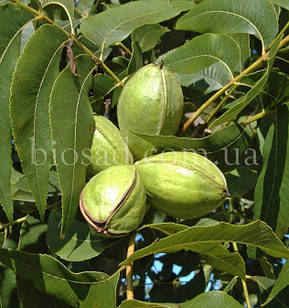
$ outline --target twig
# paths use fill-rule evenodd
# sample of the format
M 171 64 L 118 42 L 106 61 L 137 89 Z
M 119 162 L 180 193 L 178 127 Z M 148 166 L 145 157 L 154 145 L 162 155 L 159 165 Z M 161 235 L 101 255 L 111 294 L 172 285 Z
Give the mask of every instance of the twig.
M 222 88 L 218 91 L 212 96 L 194 113 L 192 117 L 185 122 L 181 130 L 182 133 L 186 131 L 188 128 L 201 113 L 212 103 L 238 81 L 246 75 L 255 69 L 262 63 L 267 61 L 268 60 L 269 52 L 271 51 L 268 51 L 265 53 L 258 59 L 237 76 L 234 78 Z M 278 47 L 278 50 L 289 42 L 289 35 L 287 35 L 280 43 Z M 283 31 L 285 27 L 286 27 L 285 31 L 289 26 L 289 22 L 281 31 L 282 35 L 284 31 Z M 279 34 L 277 35 L 278 39 L 280 38 Z M 277 38 L 273 41 L 275 42 Z
M 73 33 L 70 33 L 64 29 L 52 20 L 42 12 L 40 12 L 30 7 L 18 0 L 11 0 L 11 2 L 13 2 L 20 6 L 21 6 L 37 16 L 38 16 L 38 19 L 43 19 L 47 21 L 49 23 L 55 26 L 63 32 L 68 38 L 72 38 L 75 43 L 82 49 L 86 52 L 85 53 L 92 57 L 92 58 L 95 62 L 100 64 L 107 73 L 119 84 L 120 80 L 105 64 L 96 57 L 94 53 L 79 41 L 78 40 Z M 72 29 L 73 31 L 73 26 Z
M 126 289 L 127 299 L 134 299 L 133 286 L 132 275 L 133 267 L 133 263 L 132 263 L 126 266 Z M 134 253 L 135 247 L 135 235 L 134 231 L 131 235 L 127 251 L 127 258 L 128 258 Z
M 127 53 L 131 56 L 132 56 L 132 52 L 121 42 L 117 42 L 119 43 L 115 43 L 114 46 L 118 46 L 122 48 Z
M 213 117 L 223 105 L 230 97 L 230 96 L 238 86 L 238 84 L 235 84 L 232 88 L 225 96 L 220 102 L 213 110 L 208 116 L 205 120 L 205 121 L 208 125 L 209 123 Z
M 27 215 L 25 216 L 20 218 L 16 220 L 11 223 L 2 224 L 2 226 L 0 223 L 0 230 L 5 229 L 13 225 L 21 223 L 25 221 L 25 219 L 29 216 Z

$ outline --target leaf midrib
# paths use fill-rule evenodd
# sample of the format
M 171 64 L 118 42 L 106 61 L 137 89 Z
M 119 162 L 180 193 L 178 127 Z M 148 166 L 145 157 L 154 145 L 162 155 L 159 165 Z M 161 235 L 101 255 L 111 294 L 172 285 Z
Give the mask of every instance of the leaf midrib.
M 101 48 L 102 54 L 105 47 L 105 44 L 106 42 L 114 31 L 119 27 L 123 26 L 123 25 L 139 18 L 145 17 L 151 15 L 158 13 L 169 8 L 177 8 L 178 6 L 182 7 L 179 4 L 178 5 L 172 6 L 167 6 L 160 9 L 158 9 L 152 12 L 141 15 L 139 15 L 129 18 L 124 21 L 120 23 L 114 27 L 104 36 L 102 46 Z
M 192 16 L 192 20 L 194 18 L 196 18 L 201 15 L 207 15 L 211 14 L 220 13 L 231 15 L 232 15 L 239 18 L 244 20 L 250 24 L 256 31 L 257 32 L 262 43 L 262 50 L 264 50 L 264 41 L 262 36 L 260 32 L 256 26 L 248 19 L 243 16 L 232 12 L 220 10 L 220 11 L 213 10 L 211 11 L 201 12 L 194 16 Z M 187 23 L 187 20 L 186 21 Z

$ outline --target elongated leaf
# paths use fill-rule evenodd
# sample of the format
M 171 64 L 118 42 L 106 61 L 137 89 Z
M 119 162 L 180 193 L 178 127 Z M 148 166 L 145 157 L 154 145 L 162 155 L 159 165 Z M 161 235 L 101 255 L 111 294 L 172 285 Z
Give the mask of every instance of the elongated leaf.
M 203 2 L 191 10 L 178 20 L 176 25 L 176 29 L 181 30 L 192 30 L 197 32 L 230 33 L 246 33 L 254 35 L 262 42 L 263 49 L 272 42 L 278 31 L 278 25 L 276 13 L 272 2 L 268 0 L 241 0 L 204 0 Z M 271 23 L 267 23 L 269 19 Z
M 277 39 L 270 50 L 268 57 L 268 61 L 266 63 L 266 69 L 264 74 L 263 75 L 248 92 L 248 93 L 237 100 L 238 102 L 210 125 L 211 126 L 208 127 L 213 128 L 227 121 L 229 121 L 235 119 L 242 110 L 261 92 L 265 85 L 267 81 L 275 59 L 278 50 L 278 46 L 281 40 L 281 36 L 279 39 Z
M 231 124 L 209 136 L 201 138 L 194 138 L 170 136 L 152 136 L 135 133 L 152 144 L 158 151 L 166 150 L 187 151 L 192 151 L 206 156 L 213 161 L 223 170 L 227 170 L 234 169 L 234 166 L 240 163 L 240 157 L 250 145 L 252 141 L 253 133 L 248 125 L 245 129 L 241 126 L 235 123 Z
M 211 245 L 227 241 L 237 242 L 258 247 L 271 256 L 285 258 L 289 257 L 289 251 L 276 236 L 269 227 L 264 222 L 256 221 L 249 224 L 240 226 L 228 224 L 229 223 L 220 223 L 216 225 L 204 227 L 200 226 L 194 226 L 178 233 L 159 240 L 159 241 L 139 250 L 132 255 L 125 261 L 120 264 L 123 265 L 129 264 L 133 261 L 153 253 L 175 251 L 187 248 L 194 251 L 203 253 L 212 249 Z
M 154 48 L 159 42 L 161 37 L 167 32 L 169 31 L 168 29 L 158 24 L 149 24 L 138 28 L 132 32 L 132 40 L 138 42 L 143 52 L 145 52 L 149 50 Z
M 183 45 L 169 52 L 162 57 L 161 57 L 167 67 L 173 72 L 181 74 L 193 74 L 206 68 L 217 62 L 222 64 L 233 78 L 232 72 L 235 71 L 239 63 L 241 55 L 240 50 L 234 39 L 227 35 L 211 34 L 204 34 L 193 39 L 187 42 Z
M 209 243 L 204 251 L 204 247 L 200 247 L 200 249 L 196 252 L 203 253 L 208 263 L 218 270 L 226 272 L 240 277 L 243 279 L 245 278 L 245 268 L 244 261 L 238 253 L 229 253 L 227 249 L 226 249 L 221 245 L 216 245 L 215 243 L 211 244 Z M 172 223 L 160 223 L 158 224 L 154 224 L 146 225 L 142 226 L 139 230 L 146 228 L 151 228 L 162 232 L 168 235 L 172 235 L 184 230 L 188 229 L 189 227 L 184 225 Z M 192 250 L 195 251 L 196 247 L 194 244 Z M 190 249 L 190 247 L 188 246 L 185 248 Z
M 274 297 L 286 287 L 289 285 L 289 264 L 288 259 L 286 263 L 283 267 L 268 297 L 263 305 L 265 305 L 269 303 Z
M 212 291 L 207 293 L 203 293 L 197 296 L 191 300 L 183 303 L 174 304 L 172 303 L 151 303 L 143 302 L 135 300 L 127 300 L 122 302 L 118 308 L 133 308 L 137 307 L 140 308 L 144 307 L 155 308 L 162 308 L 166 307 L 171 308 L 198 308 L 202 307 L 211 308 L 222 307 L 235 308 L 239 308 L 244 307 L 236 301 L 233 297 L 229 296 L 226 292 L 220 291 Z
M 87 56 L 78 57 L 77 70 L 81 77 L 73 76 L 69 67 L 62 71 L 54 84 L 51 96 L 50 105 L 50 121 L 52 132 L 53 146 L 55 153 L 55 159 L 59 177 L 59 183 L 62 196 L 62 234 L 66 232 L 74 217 L 78 207 L 78 202 L 80 193 L 85 183 L 86 168 L 89 163 L 88 156 L 92 141 L 94 122 L 92 109 L 89 103 L 88 95 L 91 84 L 91 74 L 94 68 L 92 60 Z
M 107 284 L 110 285 L 110 280 L 111 278 L 114 282 L 118 280 L 118 275 L 111 276 L 110 279 L 105 273 L 97 272 L 90 272 L 74 273 L 67 269 L 62 263 L 50 256 L 38 254 L 32 254 L 9 249 L 0 249 L 0 261 L 8 267 L 12 269 L 17 275 L 30 281 L 36 289 L 42 292 L 56 297 L 57 299 L 61 300 L 74 307 L 78 307 L 78 303 L 93 295 L 97 295 L 103 288 L 103 284 Z M 112 289 L 105 288 L 106 296 L 111 297 L 115 297 L 114 290 Z M 102 298 L 95 298 L 96 303 L 100 306 Z
M 142 1 L 132 2 L 107 10 L 94 16 L 87 17 L 82 23 L 80 29 L 83 34 L 90 40 L 96 44 L 102 51 L 111 44 L 122 41 L 124 39 L 134 30 L 146 24 L 154 24 L 171 18 L 177 15 L 181 12 L 192 8 L 195 4 L 191 1 L 187 1 L 173 0 L 172 2 L 165 0 L 152 0 Z
M 172 235 L 181 231 L 185 230 L 190 227 L 185 225 L 173 223 L 155 223 L 151 224 L 144 225 L 140 228 L 137 230 L 139 231 L 146 228 L 152 228 L 162 232 L 167 235 Z
M 97 256 L 106 248 L 114 244 L 115 240 L 98 237 L 91 234 L 88 224 L 75 221 L 73 222 L 67 232 L 65 239 L 61 239 L 60 234 L 60 227 L 61 215 L 57 212 L 52 212 L 49 217 L 48 225 L 48 229 L 46 235 L 47 244 L 50 250 L 61 258 L 68 261 L 81 261 L 90 259 Z
M 289 149 L 289 105 L 285 104 L 278 108 L 275 114 L 274 121 L 266 137 L 263 150 L 263 167 L 258 179 L 255 192 L 254 216 L 263 220 L 269 224 L 280 238 L 288 231 L 289 222 L 287 218 L 289 214 L 289 195 L 288 191 L 289 179 L 289 162 L 287 157 Z
M 17 64 L 12 84 L 11 109 L 12 127 L 19 155 L 21 159 L 24 172 L 30 189 L 34 197 L 42 219 L 44 216 L 46 204 L 49 172 L 51 164 L 52 158 L 48 112 L 49 98 L 53 83 L 59 72 L 59 63 L 61 55 L 61 50 L 66 37 L 58 28 L 51 25 L 44 25 L 35 33 L 25 47 L 23 52 Z
M 24 9 L 12 3 L 9 3 L 4 5 L 0 5 L 0 35 L 1 39 L 0 50 L 0 145 L 0 202 L 9 220 L 13 222 L 13 207 L 11 195 L 10 180 L 12 167 L 11 150 L 11 128 L 9 116 L 9 103 L 11 82 L 13 73 L 19 53 L 21 36 L 21 32 L 27 22 L 33 18 L 34 16 Z M 13 23 L 11 23 L 11 16 L 13 16 Z

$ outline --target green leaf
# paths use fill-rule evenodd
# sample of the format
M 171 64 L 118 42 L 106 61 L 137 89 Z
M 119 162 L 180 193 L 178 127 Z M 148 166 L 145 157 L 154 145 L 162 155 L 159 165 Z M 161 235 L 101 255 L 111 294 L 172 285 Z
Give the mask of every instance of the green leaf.
M 240 166 L 232 171 L 232 172 L 226 175 L 226 178 L 228 186 L 229 191 L 232 198 L 236 198 L 234 197 L 240 198 L 244 195 L 251 189 L 253 189 L 256 183 L 257 179 L 257 171 L 253 170 L 246 166 Z
M 94 64 L 91 58 L 87 56 L 82 56 L 77 59 L 77 70 L 81 77 L 72 75 L 69 66 L 60 73 L 53 87 L 50 103 L 50 121 L 52 133 L 53 145 L 53 149 L 55 152 L 55 160 L 58 172 L 60 189 L 62 196 L 62 226 L 61 233 L 64 234 L 72 222 L 78 207 L 78 202 L 80 193 L 85 183 L 86 168 L 89 163 L 89 153 L 92 141 L 94 124 L 93 112 L 89 102 L 88 95 L 91 84 L 91 75 L 94 69 Z
M 205 251 L 203 248 L 205 247 L 197 248 L 194 244 L 192 250 L 188 245 L 186 248 L 203 254 L 210 265 L 217 269 L 240 277 L 243 279 L 245 278 L 245 265 L 243 260 L 238 253 L 231 253 L 225 248 L 221 245 L 211 244 L 207 244 Z M 167 235 L 172 235 L 187 229 L 190 227 L 184 225 L 172 223 L 161 223 L 159 224 L 155 224 L 145 225 L 138 230 L 141 230 L 147 228 L 155 229 L 164 233 Z
M 217 62 L 221 63 L 229 74 L 232 79 L 233 77 L 233 73 L 236 69 L 240 60 L 240 49 L 234 39 L 227 35 L 222 35 L 209 33 L 198 36 L 191 40 L 186 42 L 185 44 L 169 52 L 161 57 L 167 67 L 172 71 L 179 74 L 192 74 L 200 71 L 208 67 Z
M 250 38 L 248 34 L 240 33 L 234 33 L 236 34 L 232 34 L 231 36 L 236 42 L 240 49 L 240 53 L 241 55 L 239 65 L 237 69 L 238 72 L 240 72 L 244 70 L 244 66 L 247 60 L 251 55 L 250 40 Z
M 288 11 L 289 9 L 289 4 L 287 0 L 272 0 L 273 3 L 287 9 Z
M 0 248 L 2 248 L 3 247 L 5 242 L 5 236 L 6 238 L 5 233 L 6 232 L 1 232 L 0 235 Z
M 122 302 L 119 308 L 133 308 L 137 307 L 138 308 L 145 307 L 156 308 L 160 307 L 165 308 L 163 307 L 174 308 L 198 308 L 202 307 L 211 308 L 222 307 L 235 308 L 239 308 L 244 307 L 236 301 L 233 297 L 229 296 L 226 292 L 220 291 L 212 291 L 207 293 L 203 293 L 197 296 L 191 300 L 183 303 L 174 304 L 170 303 L 162 303 L 164 304 L 156 303 L 148 303 L 135 300 L 127 300 Z
M 148 0 L 144 1 L 130 2 L 105 11 L 93 16 L 90 16 L 83 21 L 80 28 L 81 32 L 90 40 L 96 44 L 102 51 L 111 44 L 119 42 L 128 37 L 130 33 L 141 26 L 148 24 L 155 24 L 171 18 L 186 10 L 192 8 L 195 4 L 191 1 L 187 1 L 173 0 L 171 4 L 168 0 Z
M 208 128 L 213 128 L 227 121 L 234 120 L 243 109 L 260 93 L 266 84 L 275 59 L 275 57 L 278 51 L 278 47 L 281 40 L 281 37 L 275 41 L 270 50 L 266 64 L 266 69 L 263 75 L 247 93 L 247 94 L 237 99 L 235 104 L 221 116 L 212 123 Z
M 203 293 L 199 295 L 193 299 L 185 303 L 185 304 L 184 308 L 197 308 L 202 307 L 211 308 L 222 307 L 239 308 L 243 307 L 241 304 L 236 301 L 233 297 L 229 296 L 226 292 L 220 291 L 212 291 L 207 293 Z
M 198 252 L 207 254 L 216 247 L 214 244 L 230 241 L 232 242 L 236 242 L 260 248 L 266 253 L 272 256 L 282 258 L 289 258 L 289 251 L 266 224 L 260 221 L 256 221 L 245 225 L 234 225 L 223 222 L 212 226 L 208 226 L 204 227 L 200 226 L 194 226 L 189 228 L 174 235 L 169 236 L 144 248 L 137 251 L 133 254 L 125 261 L 120 264 L 125 265 L 129 264 L 133 261 L 154 253 L 175 251 L 183 249 L 189 249 Z
M 232 75 L 230 71 L 228 71 L 227 67 L 220 62 L 216 62 L 208 67 L 196 73 L 192 74 L 176 74 L 176 78 L 177 77 L 181 85 L 186 86 L 193 85 L 197 89 L 200 87 L 202 91 L 210 92 L 215 91 L 221 88 L 232 80 Z
M 133 73 L 143 66 L 143 56 L 142 51 L 138 43 L 138 42 L 133 41 L 132 44 L 132 55 L 129 62 L 127 70 L 128 74 L 129 75 Z
M 57 27 L 50 25 L 45 25 L 38 29 L 26 45 L 16 67 L 12 84 L 11 109 L 12 127 L 19 155 L 21 159 L 23 169 L 30 189 L 33 195 L 40 213 L 41 219 L 44 218 L 46 203 L 49 172 L 51 164 L 52 158 L 48 112 L 49 98 L 53 83 L 59 72 L 59 63 L 61 55 L 61 50 L 66 37 Z
M 192 30 L 196 32 L 210 32 L 223 34 L 242 33 L 252 34 L 262 41 L 262 50 L 272 42 L 278 31 L 278 21 L 274 7 L 271 1 L 267 0 L 257 0 L 253 1 L 249 0 L 205 0 L 187 13 L 179 19 L 176 25 L 176 29 L 181 30 Z M 271 23 L 267 23 L 269 19 Z
M 140 27 L 133 31 L 131 36 L 133 41 L 138 42 L 143 52 L 145 52 L 152 49 L 160 42 L 160 38 L 166 33 L 170 31 L 166 28 L 158 24 L 149 24 Z
M 47 228 L 47 224 L 43 224 L 40 220 L 35 218 L 32 216 L 27 216 L 24 222 L 20 231 L 20 235 L 18 245 L 18 249 L 22 251 L 34 253 L 32 252 L 45 252 L 47 251 L 45 243 L 45 235 Z
M 258 179 L 255 191 L 254 217 L 260 218 L 270 225 L 279 237 L 282 237 L 288 230 L 289 223 L 287 218 L 289 214 L 289 196 L 288 192 L 289 178 L 289 163 L 288 159 L 289 143 L 289 105 L 285 104 L 276 110 L 274 120 L 266 137 L 263 150 L 263 167 Z
M 140 229 L 139 227 L 138 231 L 139 231 L 146 228 L 150 228 L 155 229 L 162 232 L 167 235 L 172 235 L 181 231 L 185 230 L 190 227 L 182 224 L 172 223 L 154 223 L 152 224 L 143 225 Z
M 107 95 L 110 91 L 115 85 L 115 81 L 109 76 L 105 74 L 96 74 L 92 82 L 92 88 L 94 92 L 94 96 L 97 98 L 102 98 Z
M 192 151 L 206 156 L 217 164 L 219 168 L 225 171 L 226 170 L 234 169 L 234 166 L 239 163 L 240 156 L 244 153 L 251 144 L 253 133 L 249 125 L 245 128 L 235 123 L 233 123 L 217 131 L 211 135 L 201 138 L 194 138 L 170 136 L 157 136 L 143 135 L 133 132 L 142 138 L 148 141 L 159 151 L 165 150 L 188 151 Z
M 0 306 L 1 308 L 12 307 L 19 307 L 16 285 L 16 280 L 15 273 L 11 270 L 9 268 L 5 268 L 2 266 L 0 266 Z
M 69 270 L 60 262 L 51 256 L 38 254 L 32 254 L 10 249 L 0 249 L 0 260 L 3 264 L 12 269 L 15 273 L 21 277 L 29 280 L 37 290 L 55 297 L 74 307 L 78 307 L 79 301 L 84 301 L 90 292 L 98 293 L 98 286 L 101 290 L 103 287 L 102 283 L 109 283 L 110 279 L 116 279 L 115 275 L 110 278 L 105 274 L 100 272 L 88 272 L 74 273 Z M 94 299 L 101 305 L 98 299 Z M 107 293 L 107 297 L 112 295 Z M 112 293 L 113 289 L 109 292 Z
M 48 8 L 48 9 L 51 13 L 51 9 L 52 11 L 54 16 L 58 17 L 62 17 L 61 14 L 61 12 L 58 12 L 58 7 L 61 7 L 65 12 L 67 19 L 69 19 L 71 25 L 72 25 L 72 21 L 74 14 L 74 1 L 72 0 L 40 0 L 41 3 L 43 8 Z M 56 16 L 59 15 L 61 16 Z M 60 18 L 63 19 L 65 18 Z
M 61 215 L 55 211 L 50 214 L 48 222 L 48 229 L 46 235 L 47 244 L 51 252 L 55 254 L 64 260 L 76 262 L 90 259 L 97 256 L 102 253 L 103 250 L 117 242 L 117 240 L 107 239 L 100 237 L 94 236 L 90 231 L 89 225 L 85 223 L 81 223 L 76 221 L 73 221 L 64 239 L 60 239 L 60 225 Z
M 21 32 L 26 24 L 34 17 L 31 13 L 17 5 L 10 3 L 4 5 L 0 5 L 0 38 L 1 36 L 0 52 L 0 133 L 0 202 L 10 222 L 13 222 L 13 206 L 11 194 L 10 180 L 12 167 L 11 150 L 11 138 L 12 140 L 11 128 L 9 116 L 9 103 L 11 82 L 17 59 L 19 55 L 21 36 Z M 11 16 L 13 16 L 13 23 L 11 23 Z
M 119 278 L 119 273 L 115 274 L 114 274 L 107 279 L 99 282 L 98 284 L 92 284 L 87 295 L 85 299 L 80 301 L 80 308 L 94 307 L 109 308 L 116 307 L 116 290 Z
M 43 307 L 56 308 L 60 307 L 63 308 L 71 308 L 72 306 L 67 304 L 48 294 L 43 293 L 39 291 L 33 286 L 29 280 L 25 279 L 22 278 L 18 276 L 17 279 L 17 290 L 20 298 L 24 306 L 24 307 L 35 308 Z
M 288 280 L 289 274 L 289 264 L 288 259 L 286 263 L 282 268 L 281 271 L 272 289 L 268 297 L 263 305 L 265 305 L 269 303 L 274 297 L 286 287 L 289 285 L 289 278 Z

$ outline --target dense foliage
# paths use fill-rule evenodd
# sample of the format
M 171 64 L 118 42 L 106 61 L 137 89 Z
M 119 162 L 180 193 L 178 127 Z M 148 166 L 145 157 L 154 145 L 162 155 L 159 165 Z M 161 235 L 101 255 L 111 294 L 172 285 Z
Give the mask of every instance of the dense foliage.
M 289 307 L 289 262 L 288 236 L 289 218 L 289 64 L 289 5 L 287 0 L 81 0 L 2 0 L 0 6 L 0 282 L 0 307 L 150 307 L 258 307 L 265 303 L 267 307 Z M 155 62 L 162 65 L 175 74 L 181 85 L 184 96 L 184 111 L 178 134 L 174 136 L 143 134 L 138 136 L 154 145 L 156 150 L 196 151 L 212 160 L 225 174 L 230 195 L 225 204 L 205 216 L 194 219 L 172 218 L 151 207 L 138 231 L 120 238 L 103 238 L 94 235 L 78 209 L 79 195 L 87 180 L 84 150 L 91 147 L 94 126 L 93 113 L 103 115 L 117 125 L 117 105 L 121 90 L 130 76 L 144 65 Z

